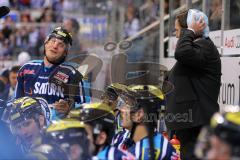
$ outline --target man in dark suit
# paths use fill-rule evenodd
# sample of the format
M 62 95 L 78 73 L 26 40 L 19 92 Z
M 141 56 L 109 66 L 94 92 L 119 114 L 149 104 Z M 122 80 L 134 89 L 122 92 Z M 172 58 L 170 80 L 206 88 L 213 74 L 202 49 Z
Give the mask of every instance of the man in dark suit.
M 217 102 L 220 89 L 221 79 L 221 60 L 217 49 L 214 44 L 208 36 L 208 31 L 206 31 L 208 23 L 208 19 L 204 13 L 193 15 L 193 19 L 190 19 L 191 23 L 187 23 L 190 9 L 177 15 L 175 23 L 176 37 L 179 38 L 176 48 L 175 54 L 175 58 L 177 61 L 169 73 L 168 79 L 174 86 L 173 92 L 167 95 L 167 102 L 166 123 L 168 130 L 176 134 L 181 143 L 181 159 L 187 160 L 195 159 L 193 152 L 195 142 L 202 126 L 208 124 L 213 113 L 219 111 L 219 106 Z

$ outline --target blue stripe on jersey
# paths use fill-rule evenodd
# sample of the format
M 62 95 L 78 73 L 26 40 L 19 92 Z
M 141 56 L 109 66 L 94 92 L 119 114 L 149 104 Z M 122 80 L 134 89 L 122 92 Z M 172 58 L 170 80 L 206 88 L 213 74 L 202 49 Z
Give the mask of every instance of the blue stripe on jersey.
M 108 145 L 107 147 L 106 147 L 97 154 L 97 158 L 100 160 L 104 160 L 108 158 L 108 152 L 110 148 Z
M 88 103 L 91 101 L 91 82 L 88 80 L 83 80 L 83 84 L 85 95 L 85 102 Z
M 161 136 L 161 143 L 164 142 L 164 138 L 165 137 Z M 160 152 L 159 158 L 161 158 L 163 154 L 163 152 Z M 161 146 L 163 146 L 162 143 Z
M 130 154 L 132 153 L 126 151 L 120 150 L 114 147 L 107 146 L 97 154 L 97 158 L 100 160 L 134 160 L 136 159 L 133 154 Z

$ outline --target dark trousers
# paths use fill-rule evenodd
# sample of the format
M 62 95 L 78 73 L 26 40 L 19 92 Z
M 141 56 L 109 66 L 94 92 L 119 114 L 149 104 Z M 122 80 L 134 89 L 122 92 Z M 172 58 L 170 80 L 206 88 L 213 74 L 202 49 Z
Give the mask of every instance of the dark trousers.
M 181 159 L 184 160 L 193 160 L 197 159 L 194 155 L 194 150 L 197 139 L 202 127 L 203 126 L 198 126 L 196 127 L 190 128 L 178 130 L 173 131 L 171 134 L 176 134 L 177 138 L 180 140 L 181 148 L 180 147 Z

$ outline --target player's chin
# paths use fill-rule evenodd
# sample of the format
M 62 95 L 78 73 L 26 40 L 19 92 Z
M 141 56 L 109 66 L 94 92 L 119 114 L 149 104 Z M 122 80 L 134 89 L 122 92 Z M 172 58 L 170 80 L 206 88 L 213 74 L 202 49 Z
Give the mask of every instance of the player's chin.
M 49 56 L 48 59 L 49 61 L 54 62 L 58 61 L 60 58 L 61 57 L 55 56 Z

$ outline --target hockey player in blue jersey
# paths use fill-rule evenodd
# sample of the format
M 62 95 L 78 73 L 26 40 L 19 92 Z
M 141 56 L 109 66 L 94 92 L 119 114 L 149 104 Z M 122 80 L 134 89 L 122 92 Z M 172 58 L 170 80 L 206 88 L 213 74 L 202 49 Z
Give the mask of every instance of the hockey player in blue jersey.
M 48 106 L 47 102 L 43 99 L 38 97 L 34 98 L 28 97 L 22 97 L 15 100 L 11 103 L 8 106 L 4 111 L 4 113 L 2 116 L 2 120 L 3 120 L 8 123 L 12 134 L 17 137 L 17 142 L 21 147 L 23 152 L 26 153 L 30 151 L 32 149 L 37 145 L 41 143 L 42 139 L 41 138 L 41 130 L 45 127 L 50 123 L 50 109 Z
M 123 146 L 126 139 L 129 138 L 130 134 L 130 133 L 126 128 L 122 128 L 121 123 L 121 119 L 119 110 L 117 109 L 119 105 L 121 105 L 123 101 L 122 100 L 119 96 L 119 94 L 126 91 L 127 86 L 119 83 L 112 83 L 112 84 L 106 87 L 104 91 L 104 93 L 101 97 L 102 102 L 108 104 L 115 112 L 115 121 L 116 125 L 115 134 L 112 140 L 112 143 L 110 144 L 119 149 L 123 149 L 125 147 L 121 147 Z
M 16 136 L 16 142 L 21 148 L 24 156 L 13 158 L 14 159 L 18 159 L 39 160 L 45 159 L 45 160 L 49 159 L 68 160 L 65 152 L 52 142 L 46 141 L 42 138 L 44 128 L 50 124 L 50 109 L 46 101 L 42 98 L 36 97 L 37 98 L 26 97 L 22 97 L 13 101 L 6 109 L 2 118 L 5 122 L 9 123 L 9 126 L 13 135 Z M 6 159 L 12 159 L 8 157 L 3 158 Z
M 164 138 L 161 134 L 156 131 L 157 127 L 157 122 L 159 117 L 159 113 L 161 105 L 165 105 L 165 99 L 163 94 L 160 89 L 154 86 L 148 85 L 134 85 L 128 87 L 126 92 L 119 96 L 125 101 L 120 108 L 122 120 L 122 126 L 130 131 L 130 137 L 125 139 L 125 145 L 124 149 L 125 149 L 134 154 L 137 159 L 145 159 L 143 160 L 152 159 L 156 159 L 160 160 L 163 159 L 174 160 L 178 160 L 179 156 L 176 151 L 166 138 Z
M 115 118 L 114 113 L 111 107 L 104 103 L 91 103 L 89 104 L 83 104 L 81 108 L 77 110 L 71 110 L 69 116 L 75 118 L 77 118 L 82 121 L 86 124 L 86 128 L 90 137 L 92 138 L 91 142 L 92 141 L 95 147 L 93 155 L 95 155 L 93 159 L 106 160 L 106 159 L 113 160 L 133 160 L 135 159 L 134 155 L 127 151 L 117 149 L 117 148 L 110 146 L 114 134 L 115 128 Z
M 101 96 L 101 100 L 104 104 L 105 103 L 110 106 L 115 113 L 116 121 L 117 124 L 115 133 L 117 134 L 119 132 L 123 130 L 121 126 L 121 120 L 119 116 L 119 109 L 118 111 L 117 106 L 119 102 L 119 95 L 120 93 L 125 91 L 127 87 L 126 85 L 118 83 L 113 83 L 109 85 L 104 89 L 104 92 Z
M 93 145 L 88 137 L 85 127 L 84 123 L 76 119 L 68 118 L 64 118 L 66 119 L 57 120 L 50 124 L 48 128 L 46 129 L 44 133 L 44 137 L 45 141 L 51 142 L 55 142 L 57 145 L 61 147 L 61 149 L 65 151 L 70 159 L 73 160 L 90 160 L 91 158 L 91 152 L 93 149 Z
M 83 102 L 85 98 L 81 98 L 80 94 L 82 86 L 82 74 L 73 67 L 65 62 L 65 57 L 67 56 L 69 47 L 72 43 L 72 36 L 65 29 L 61 27 L 57 27 L 49 34 L 44 43 L 44 57 L 43 61 L 33 61 L 25 64 L 20 70 L 18 74 L 18 80 L 17 84 L 15 97 L 17 98 L 25 96 L 36 97 L 41 97 L 47 100 L 47 101 L 52 107 L 53 116 L 52 119 L 64 118 L 66 116 L 70 109 L 75 107 L 75 104 L 79 104 Z M 84 91 L 81 92 L 84 93 Z

